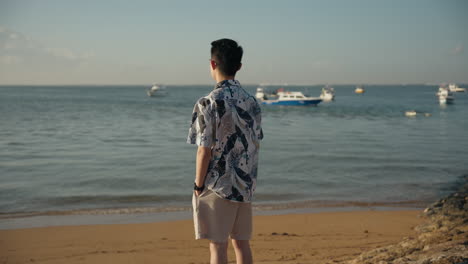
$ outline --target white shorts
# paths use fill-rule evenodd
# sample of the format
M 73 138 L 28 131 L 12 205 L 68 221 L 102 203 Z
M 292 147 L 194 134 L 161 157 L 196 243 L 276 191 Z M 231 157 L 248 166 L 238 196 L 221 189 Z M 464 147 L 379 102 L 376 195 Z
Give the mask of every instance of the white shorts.
M 195 231 L 195 239 L 207 239 L 216 242 L 223 242 L 227 241 L 229 237 L 236 240 L 250 240 L 252 233 L 252 212 L 251 203 L 229 201 L 220 197 L 211 190 L 205 189 L 199 196 L 193 195 L 192 201 Z

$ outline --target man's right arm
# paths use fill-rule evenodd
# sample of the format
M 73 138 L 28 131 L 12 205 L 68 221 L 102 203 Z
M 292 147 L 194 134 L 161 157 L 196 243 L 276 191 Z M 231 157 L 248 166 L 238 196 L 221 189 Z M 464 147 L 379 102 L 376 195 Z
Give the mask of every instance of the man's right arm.
M 207 147 L 199 146 L 197 150 L 196 165 L 196 169 L 195 184 L 199 187 L 204 186 L 205 179 L 207 172 L 207 171 L 211 157 L 211 148 Z M 202 191 L 195 191 L 195 194 L 198 196 L 201 192 Z

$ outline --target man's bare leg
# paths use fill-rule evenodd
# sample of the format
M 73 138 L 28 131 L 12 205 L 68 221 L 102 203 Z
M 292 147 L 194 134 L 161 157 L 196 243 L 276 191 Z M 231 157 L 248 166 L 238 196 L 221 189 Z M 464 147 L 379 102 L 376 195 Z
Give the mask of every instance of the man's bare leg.
M 227 251 L 228 243 L 226 242 L 210 242 L 210 264 L 227 264 L 228 260 L 227 255 Z
M 232 239 L 232 242 L 236 257 L 236 263 L 239 264 L 252 264 L 253 262 L 252 254 L 249 242 L 249 240 L 238 240 Z

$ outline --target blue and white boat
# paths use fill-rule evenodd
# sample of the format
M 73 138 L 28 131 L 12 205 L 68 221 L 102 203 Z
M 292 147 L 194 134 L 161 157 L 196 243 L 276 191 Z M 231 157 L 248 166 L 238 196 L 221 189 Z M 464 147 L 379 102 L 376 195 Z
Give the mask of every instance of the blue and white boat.
M 321 102 L 322 102 L 322 99 L 318 97 L 309 97 L 305 96 L 302 92 L 295 92 L 285 91 L 282 89 L 278 90 L 276 94 L 266 94 L 262 87 L 257 88 L 256 97 L 262 104 L 269 105 L 275 105 L 298 106 L 303 106 L 310 105 L 315 106 Z

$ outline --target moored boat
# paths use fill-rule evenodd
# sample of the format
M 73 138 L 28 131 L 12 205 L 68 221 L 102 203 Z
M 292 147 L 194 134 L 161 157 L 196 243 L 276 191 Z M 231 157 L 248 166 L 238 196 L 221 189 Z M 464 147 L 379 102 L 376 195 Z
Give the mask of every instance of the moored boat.
M 302 92 L 296 91 L 285 91 L 279 88 L 276 94 L 266 94 L 262 87 L 257 88 L 256 98 L 259 99 L 262 104 L 271 105 L 282 105 L 295 106 L 316 105 L 323 101 L 318 97 L 311 97 L 305 96 Z
M 407 110 L 409 111 L 405 111 L 405 116 L 410 117 L 416 117 L 418 115 L 422 115 L 426 117 L 429 117 L 433 115 L 430 113 L 418 112 L 415 110 Z
M 453 83 L 450 83 L 448 87 L 449 91 L 452 92 L 466 92 L 466 89 L 465 88 L 457 87 L 459 86 Z
M 150 97 L 158 96 L 167 94 L 166 93 L 166 90 L 164 86 L 155 84 L 153 84 L 153 86 L 149 89 L 147 91 L 147 95 Z
M 335 92 L 333 87 L 329 87 L 328 84 L 326 87 L 322 88 L 322 91 L 320 97 L 323 101 L 331 101 L 335 99 Z
M 365 89 L 361 86 L 357 86 L 355 90 L 356 95 L 357 94 L 361 94 L 365 93 Z
M 441 104 L 451 104 L 453 103 L 455 99 L 453 95 L 453 94 L 448 87 L 444 86 L 440 86 L 438 92 L 435 94 L 438 96 L 440 105 Z

